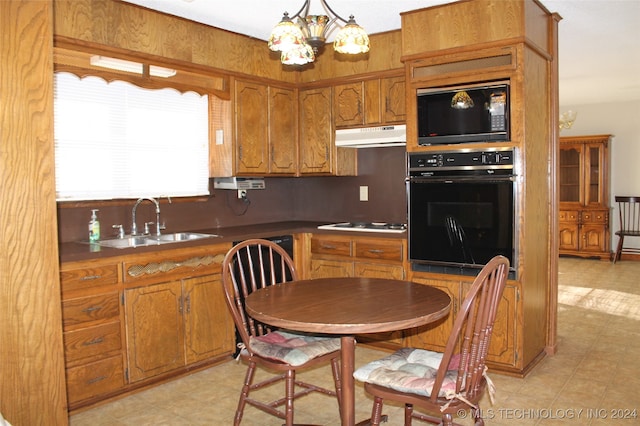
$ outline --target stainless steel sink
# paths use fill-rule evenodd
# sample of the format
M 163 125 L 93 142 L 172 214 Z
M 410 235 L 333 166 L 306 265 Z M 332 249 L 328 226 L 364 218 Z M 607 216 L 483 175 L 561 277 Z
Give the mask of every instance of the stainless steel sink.
M 188 232 L 180 232 L 178 233 L 166 234 L 158 236 L 153 236 L 149 235 L 145 236 L 128 236 L 124 238 L 111 239 L 98 241 L 96 244 L 107 247 L 122 249 L 165 244 L 172 243 L 191 241 L 207 238 L 219 237 L 219 235 L 213 234 L 196 233 Z
M 120 239 L 102 240 L 97 242 L 98 245 L 116 248 L 128 248 L 132 247 L 145 246 L 149 245 L 148 237 L 144 236 L 131 236 Z
M 162 242 L 176 242 L 197 240 L 203 238 L 218 237 L 218 235 L 212 234 L 208 234 L 185 232 L 179 232 L 181 233 L 165 234 L 158 237 L 153 237 Z

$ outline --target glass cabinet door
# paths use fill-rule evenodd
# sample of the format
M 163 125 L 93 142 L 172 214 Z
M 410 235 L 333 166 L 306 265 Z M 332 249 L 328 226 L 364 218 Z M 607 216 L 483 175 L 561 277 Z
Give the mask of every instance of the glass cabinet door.
M 582 192 L 581 188 L 582 164 L 581 158 L 582 152 L 582 145 L 570 145 L 572 146 L 560 147 L 559 175 L 559 196 L 561 202 L 569 202 L 582 203 L 581 196 Z
M 585 185 L 586 185 L 586 194 L 585 205 L 602 203 L 600 186 L 601 166 L 602 161 L 601 158 L 601 150 L 600 145 L 587 145 L 587 173 Z

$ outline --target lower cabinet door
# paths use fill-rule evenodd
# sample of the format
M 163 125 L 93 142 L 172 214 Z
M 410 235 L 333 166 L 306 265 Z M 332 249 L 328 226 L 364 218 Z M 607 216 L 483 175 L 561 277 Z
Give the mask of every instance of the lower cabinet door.
M 166 372 L 170 371 L 185 365 L 182 299 L 182 284 L 179 280 L 166 283 L 125 290 L 125 303 L 129 376 L 129 381 L 134 382 Z
M 220 274 L 183 280 L 186 360 L 187 364 L 192 363 L 216 356 L 233 350 L 235 342 L 234 325 L 225 303 Z
M 355 276 L 359 277 L 382 278 L 402 280 L 405 278 L 404 269 L 401 265 L 391 265 L 368 263 L 363 263 L 357 262 L 355 265 Z
M 123 361 L 121 354 L 112 357 L 89 363 L 67 369 L 67 389 L 69 404 L 99 395 L 114 391 L 124 386 Z
M 460 286 L 462 284 L 458 281 L 445 281 L 415 277 L 413 277 L 412 281 L 438 288 L 448 294 L 451 299 L 451 308 L 449 314 L 445 317 L 435 322 L 406 331 L 406 346 L 441 352 L 445 350 L 446 345 L 453 328 L 453 324 L 458 310 Z
M 496 314 L 491 340 L 487 355 L 487 361 L 489 361 L 511 367 L 516 366 L 516 349 L 518 302 L 518 289 L 511 284 L 507 284 L 504 289 Z M 463 284 L 463 292 L 461 299 L 466 297 L 467 292 L 470 287 L 470 283 Z
M 601 253 L 606 251 L 608 246 L 605 236 L 606 236 L 605 226 L 596 224 L 592 224 L 588 225 L 583 225 L 581 231 L 580 251 Z
M 354 276 L 354 261 L 339 261 L 319 259 L 311 259 L 311 265 L 310 278 L 319 278 L 342 277 L 350 277 Z
M 579 248 L 579 244 L 578 223 L 562 223 L 562 221 L 559 225 L 559 251 L 577 251 Z

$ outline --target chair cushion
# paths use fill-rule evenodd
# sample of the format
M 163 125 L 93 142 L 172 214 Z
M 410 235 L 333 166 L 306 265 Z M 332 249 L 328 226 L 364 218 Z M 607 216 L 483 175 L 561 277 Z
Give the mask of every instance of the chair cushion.
M 360 381 L 375 384 L 402 392 L 411 393 L 426 396 L 430 396 L 436 376 L 443 354 L 438 352 L 409 348 L 404 348 L 384 358 L 372 362 L 354 371 L 354 378 Z M 459 360 L 459 356 L 455 354 L 450 363 L 438 396 L 444 397 L 447 391 L 455 392 L 456 379 Z
M 307 362 L 312 359 L 340 349 L 340 339 L 284 331 L 280 330 L 269 333 L 265 335 L 250 338 L 250 347 L 253 352 L 263 357 L 287 363 L 294 366 L 299 366 Z

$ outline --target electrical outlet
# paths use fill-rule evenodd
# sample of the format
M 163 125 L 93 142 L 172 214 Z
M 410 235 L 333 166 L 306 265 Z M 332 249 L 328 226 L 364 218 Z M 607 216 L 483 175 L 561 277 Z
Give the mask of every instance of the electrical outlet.
M 247 191 L 242 189 L 238 189 L 237 192 L 238 199 L 245 199 L 247 196 Z
M 368 201 L 368 186 L 360 186 L 359 189 L 359 197 L 360 201 Z

